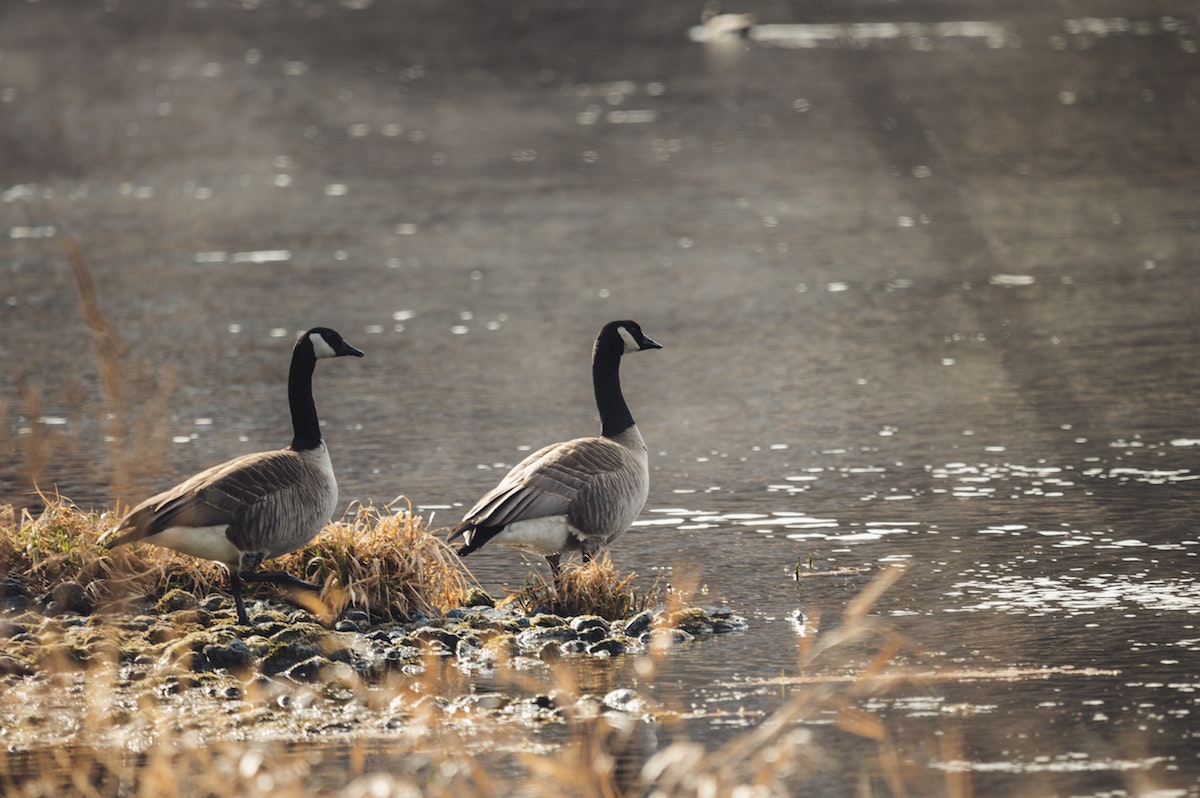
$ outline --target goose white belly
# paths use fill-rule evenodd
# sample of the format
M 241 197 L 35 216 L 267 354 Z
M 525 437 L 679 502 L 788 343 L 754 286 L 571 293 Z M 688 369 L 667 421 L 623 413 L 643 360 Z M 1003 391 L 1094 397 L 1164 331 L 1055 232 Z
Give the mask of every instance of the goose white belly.
M 193 556 L 236 566 L 240 559 L 241 552 L 226 536 L 227 524 L 205 527 L 170 527 L 145 539 L 148 542 Z
M 543 556 L 555 555 L 578 544 L 579 534 L 568 522 L 566 515 L 557 515 L 518 521 L 509 524 L 493 538 L 497 544 Z

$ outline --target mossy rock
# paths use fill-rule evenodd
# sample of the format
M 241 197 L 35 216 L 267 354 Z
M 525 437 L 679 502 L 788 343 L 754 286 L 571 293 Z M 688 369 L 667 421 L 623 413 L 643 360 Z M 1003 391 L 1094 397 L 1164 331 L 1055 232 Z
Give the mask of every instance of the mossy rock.
M 317 648 L 311 645 L 302 643 L 288 643 L 275 647 L 262 661 L 261 668 L 264 675 L 270 676 L 288 672 L 298 664 L 314 660 L 318 660 L 323 663 L 328 661 Z
M 213 668 L 227 670 L 233 672 L 245 670 L 253 660 L 253 655 L 246 643 L 239 638 L 235 638 L 227 643 L 206 645 L 201 652 Z
M 558 615 L 549 613 L 542 613 L 530 618 L 530 627 L 534 628 L 555 627 L 568 626 L 568 621 L 564 618 Z
M 331 634 L 326 628 L 315 623 L 299 623 L 288 625 L 266 636 L 273 647 L 286 644 L 303 643 L 317 645 L 326 639 Z
M 496 602 L 494 598 L 484 590 L 478 587 L 472 587 L 466 594 L 462 602 L 463 607 L 471 607 L 484 606 L 492 608 L 496 607 Z
M 712 620 L 707 611 L 701 608 L 692 607 L 670 613 L 667 619 L 667 625 L 682 630 L 691 634 L 700 634 L 712 630 Z
M 482 643 L 482 649 L 492 656 L 504 659 L 510 659 L 520 654 L 521 649 L 516 635 L 510 632 L 504 632 L 488 636 Z
M 155 605 L 155 610 L 161 614 L 173 613 L 198 607 L 198 600 L 191 592 L 175 587 L 162 596 Z

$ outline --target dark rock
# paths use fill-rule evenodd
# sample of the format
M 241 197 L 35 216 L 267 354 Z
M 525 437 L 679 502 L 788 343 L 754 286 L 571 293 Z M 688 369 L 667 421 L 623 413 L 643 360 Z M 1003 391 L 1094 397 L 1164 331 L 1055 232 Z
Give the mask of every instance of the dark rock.
M 22 581 L 12 576 L 6 576 L 0 583 L 0 609 L 10 612 L 18 612 L 27 610 L 34 605 L 33 595 Z
M 653 613 L 649 610 L 644 610 L 625 621 L 624 632 L 628 637 L 637 638 L 649 629 L 653 621 Z
M 414 644 L 419 646 L 423 644 L 437 653 L 453 655 L 457 650 L 459 639 L 454 633 L 442 628 L 430 626 L 424 626 L 408 634 L 408 640 Z
M 602 626 L 589 626 L 579 630 L 578 633 L 581 640 L 590 643 L 596 643 L 609 637 L 610 633 L 609 628 L 606 625 Z
M 527 651 L 534 651 L 539 650 L 547 643 L 553 642 L 561 644 L 579 639 L 578 633 L 565 624 L 558 626 L 536 626 L 517 634 L 517 642 L 521 649 Z
M 593 656 L 617 656 L 626 653 L 626 647 L 624 643 L 617 639 L 609 637 L 593 643 L 586 648 L 586 653 Z
M 581 632 L 588 629 L 597 628 L 602 628 L 607 631 L 609 623 L 599 616 L 593 615 L 581 615 L 571 618 L 568 624 L 572 629 Z
M 579 639 L 575 639 L 564 642 L 560 645 L 560 650 L 563 655 L 576 655 L 586 653 L 588 644 L 583 640 Z
M 748 627 L 748 623 L 739 616 L 733 615 L 727 618 L 720 618 L 714 619 L 712 628 L 714 633 L 721 634 L 739 631 L 745 631 Z
M 35 669 L 28 663 L 20 659 L 4 654 L 0 654 L 0 676 L 30 676 L 35 673 Z
M 296 665 L 312 658 L 320 656 L 320 652 L 313 646 L 302 643 L 289 643 L 274 647 L 273 651 L 263 658 L 261 666 L 263 674 L 270 676 L 280 674 L 288 671 Z
M 320 676 L 322 670 L 329 661 L 320 655 L 314 655 L 299 662 L 286 669 L 283 674 L 294 681 L 305 682 L 316 681 Z
M 48 615 L 61 615 L 69 613 L 84 615 L 92 613 L 92 607 L 85 594 L 82 586 L 77 582 L 69 580 L 55 585 L 45 597 L 46 611 Z
M 232 671 L 244 670 L 251 662 L 253 658 L 250 650 L 246 643 L 239 639 L 235 639 L 226 644 L 214 644 L 206 645 L 202 651 L 204 656 L 213 668 L 224 669 Z
M 351 648 L 342 646 L 332 648 L 325 652 L 324 656 L 332 662 L 352 663 L 356 660 L 356 656 Z
M 0 618 L 0 638 L 14 638 L 20 635 L 28 634 L 30 628 L 6 618 Z
M 344 618 L 336 622 L 335 627 L 335 631 L 342 632 L 361 633 L 362 629 L 359 623 L 353 620 Z
M 19 579 L 13 576 L 9 575 L 0 580 L 0 598 L 7 599 L 11 597 L 17 597 L 32 598 L 32 594 L 26 585 Z

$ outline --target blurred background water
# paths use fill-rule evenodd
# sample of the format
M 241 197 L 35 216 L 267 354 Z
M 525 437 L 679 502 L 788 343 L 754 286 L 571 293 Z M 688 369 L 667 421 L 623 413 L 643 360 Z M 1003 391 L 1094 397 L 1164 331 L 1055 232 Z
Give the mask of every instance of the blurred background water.
M 635 318 L 665 349 L 625 359 L 624 390 L 650 448 L 653 488 L 643 517 L 613 548 L 616 564 L 649 581 L 696 578 L 708 601 L 747 616 L 752 628 L 673 655 L 656 692 L 700 712 L 688 731 L 712 746 L 780 704 L 780 677 L 795 677 L 797 634 L 834 626 L 845 605 L 888 563 L 908 568 L 877 610 L 911 642 L 910 662 L 958 672 L 870 702 L 898 740 L 961 735 L 963 752 L 907 751 L 931 776 L 965 768 L 981 791 L 1084 795 L 1200 795 L 1196 488 L 1200 213 L 1200 20 L 1191 2 L 1138 2 L 745 2 L 758 25 L 743 32 L 701 26 L 702 4 L 687 2 L 132 2 L 71 0 L 0 5 L 0 446 L 0 501 L 37 510 L 36 485 L 85 505 L 135 501 L 219 460 L 289 441 L 284 379 L 294 334 L 316 323 L 336 327 L 368 357 L 318 369 L 315 391 L 344 502 L 408 499 L 436 526 L 446 526 L 530 449 L 597 429 L 587 365 L 592 338 L 605 320 Z M 76 242 L 119 343 L 115 359 L 99 356 L 66 253 Z M 518 587 L 537 563 L 489 549 L 467 563 L 486 588 Z M 826 727 L 822 746 L 850 745 L 847 734 Z

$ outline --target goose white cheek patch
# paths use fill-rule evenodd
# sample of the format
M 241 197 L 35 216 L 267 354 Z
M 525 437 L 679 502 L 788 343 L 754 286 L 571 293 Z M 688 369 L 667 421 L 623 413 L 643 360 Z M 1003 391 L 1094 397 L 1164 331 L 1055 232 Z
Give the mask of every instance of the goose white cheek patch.
M 624 343 L 624 350 L 626 353 L 635 352 L 640 350 L 640 345 L 626 327 L 622 326 L 617 329 Z
M 323 336 L 317 333 L 312 333 L 309 337 L 313 347 L 315 355 L 318 359 L 335 357 L 336 353 Z

